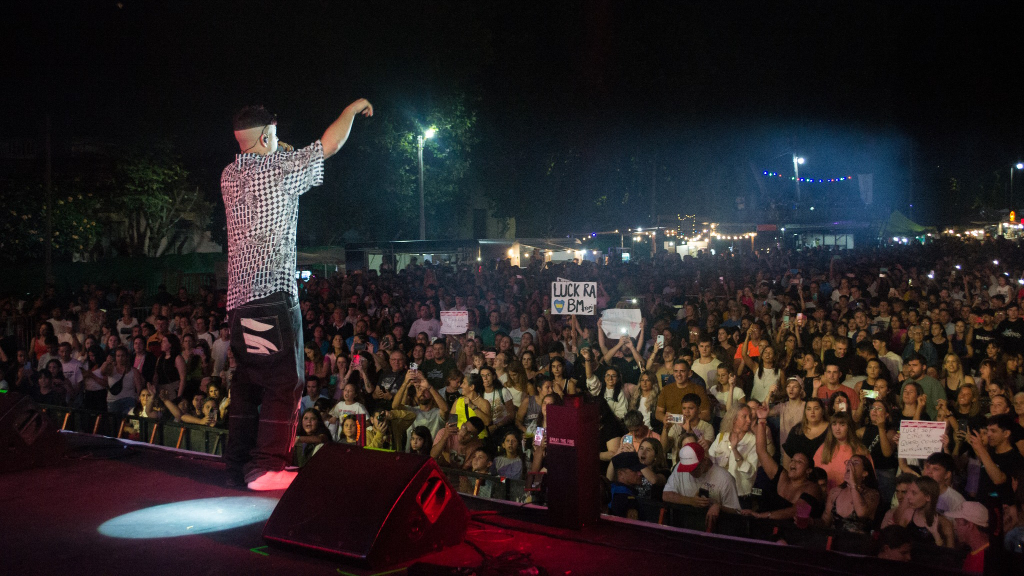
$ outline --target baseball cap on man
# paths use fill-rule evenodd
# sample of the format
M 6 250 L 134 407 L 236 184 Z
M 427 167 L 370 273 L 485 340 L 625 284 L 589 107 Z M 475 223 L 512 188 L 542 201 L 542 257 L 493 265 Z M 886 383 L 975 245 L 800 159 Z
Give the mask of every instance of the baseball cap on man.
M 949 519 L 962 518 L 980 527 L 984 528 L 988 527 L 989 519 L 989 513 L 985 506 L 979 502 L 969 501 L 965 501 L 958 509 L 947 512 L 945 515 Z
M 636 452 L 629 451 L 631 452 L 624 452 L 613 456 L 612 463 L 615 470 L 626 469 L 634 471 L 640 471 L 645 467 L 640 461 Z
M 705 452 L 702 446 L 697 443 L 692 442 L 686 444 L 680 449 L 679 456 L 679 463 L 677 467 L 677 471 L 682 472 L 693 472 L 705 458 Z

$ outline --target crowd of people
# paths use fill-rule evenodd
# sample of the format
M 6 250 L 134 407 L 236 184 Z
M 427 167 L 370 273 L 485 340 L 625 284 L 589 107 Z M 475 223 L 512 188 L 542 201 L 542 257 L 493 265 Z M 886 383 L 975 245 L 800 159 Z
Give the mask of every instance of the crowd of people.
M 599 443 L 610 513 L 647 519 L 638 503 L 646 499 L 703 509 L 710 530 L 723 514 L 742 514 L 806 528 L 876 535 L 883 558 L 906 559 L 912 546 L 964 547 L 966 571 L 978 573 L 985 562 L 1022 562 L 1024 531 L 1024 323 L 1019 306 L 1024 294 L 1024 261 L 1012 241 L 989 239 L 977 243 L 943 239 L 932 244 L 852 251 L 816 249 L 705 253 L 694 259 L 662 253 L 648 261 L 602 265 L 586 262 L 546 263 L 538 251 L 522 269 L 503 261 L 482 265 L 421 264 L 311 278 L 300 285 L 306 359 L 306 387 L 294 454 L 300 467 L 326 443 L 339 442 L 428 455 L 447 467 L 516 480 L 540 478 L 547 465 L 546 408 L 574 395 L 599 405 Z M 208 426 L 221 426 L 230 408 L 231 359 L 223 290 L 145 294 L 89 286 L 63 299 L 50 288 L 32 302 L 0 301 L 0 314 L 31 314 L 39 329 L 26 349 L 3 341 L 0 386 L 24 392 L 43 404 L 81 407 L 126 416 L 173 419 Z M 553 314 L 549 284 L 558 278 L 597 282 L 597 314 L 590 317 Z M 925 459 L 901 458 L 899 448 L 901 421 L 945 421 L 941 447 Z M 611 308 L 639 308 L 643 322 L 636 336 L 605 333 L 601 311 Z M 465 334 L 443 335 L 440 311 L 466 311 L 470 327 Z

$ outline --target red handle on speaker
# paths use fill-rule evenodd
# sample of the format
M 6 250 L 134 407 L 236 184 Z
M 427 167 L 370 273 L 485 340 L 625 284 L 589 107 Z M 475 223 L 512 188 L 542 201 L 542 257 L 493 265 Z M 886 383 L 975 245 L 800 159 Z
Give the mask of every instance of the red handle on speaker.
M 417 495 L 416 501 L 427 518 L 430 523 L 434 523 L 441 515 L 451 498 L 451 492 L 439 474 L 435 471 L 426 480 Z

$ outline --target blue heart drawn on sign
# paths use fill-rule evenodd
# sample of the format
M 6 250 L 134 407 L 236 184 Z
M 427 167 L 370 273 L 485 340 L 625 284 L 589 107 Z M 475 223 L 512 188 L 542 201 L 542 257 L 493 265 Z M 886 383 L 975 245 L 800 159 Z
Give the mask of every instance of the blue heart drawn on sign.
M 553 303 L 555 310 L 559 313 L 561 313 L 565 305 L 565 301 L 563 300 L 554 300 Z

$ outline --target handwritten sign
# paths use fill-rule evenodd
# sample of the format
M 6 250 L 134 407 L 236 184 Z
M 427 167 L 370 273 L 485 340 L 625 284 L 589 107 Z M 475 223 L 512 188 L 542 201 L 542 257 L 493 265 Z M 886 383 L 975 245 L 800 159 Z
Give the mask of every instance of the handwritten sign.
M 618 339 L 626 335 L 634 338 L 639 337 L 642 317 L 639 309 L 605 309 L 602 313 L 602 327 L 605 335 L 611 338 Z
M 594 315 L 596 311 L 597 296 L 596 292 L 597 282 L 585 282 L 557 281 L 551 283 L 551 313 L 559 315 Z
M 901 422 L 898 452 L 898 458 L 917 459 L 925 459 L 933 453 L 942 451 L 942 437 L 946 430 L 946 422 L 942 421 L 938 422 L 911 420 L 905 420 Z
M 468 329 L 468 311 L 461 311 L 454 310 L 450 311 L 440 311 L 441 326 L 440 333 L 443 335 L 458 335 L 466 333 Z

